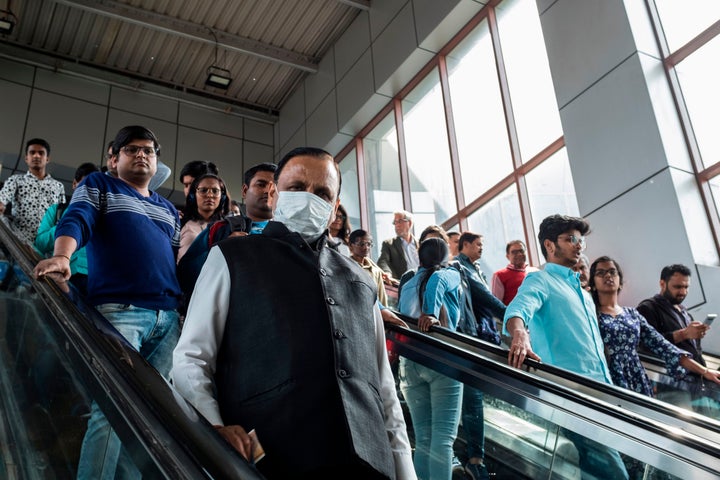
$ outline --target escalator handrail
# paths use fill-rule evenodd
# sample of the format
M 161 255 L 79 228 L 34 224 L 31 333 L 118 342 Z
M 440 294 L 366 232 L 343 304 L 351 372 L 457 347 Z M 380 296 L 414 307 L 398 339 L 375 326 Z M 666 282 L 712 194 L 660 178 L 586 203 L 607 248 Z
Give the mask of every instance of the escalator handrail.
M 396 335 L 401 335 L 432 346 L 449 354 L 471 361 L 484 368 L 499 372 L 535 389 L 548 392 L 577 404 L 611 416 L 625 423 L 665 436 L 680 438 L 685 446 L 713 455 L 720 455 L 720 444 L 711 442 L 695 433 L 671 425 L 678 422 L 678 412 L 682 415 L 682 423 L 691 422 L 700 429 L 706 429 L 712 432 L 718 432 L 718 422 L 708 418 L 624 389 L 592 380 L 569 371 L 530 360 L 525 362 L 528 369 L 538 369 L 567 380 L 580 383 L 590 388 L 601 390 L 609 395 L 628 400 L 632 403 L 641 404 L 645 409 L 650 405 L 664 416 L 661 420 L 623 409 L 613 402 L 607 402 L 544 378 L 485 357 L 477 353 L 465 350 L 439 337 L 453 338 L 485 350 L 506 355 L 507 351 L 497 346 L 462 335 L 442 327 L 433 326 L 429 333 L 440 334 L 434 337 L 419 331 L 397 325 L 388 325 L 390 340 L 397 340 Z M 394 312 L 409 325 L 417 326 L 417 319 Z M 475 387 L 482 388 L 482 384 L 478 383 Z
M 599 391 L 606 395 L 614 397 L 624 402 L 639 405 L 643 408 L 655 411 L 661 415 L 673 418 L 682 415 L 684 423 L 689 423 L 698 427 L 720 434 L 720 422 L 694 412 L 686 410 L 664 402 L 656 401 L 648 401 L 648 397 L 630 390 L 594 380 L 587 377 L 565 369 L 530 359 L 526 359 L 524 363 L 526 370 L 534 370 L 544 372 L 555 377 Z M 443 336 L 453 340 L 501 357 L 507 357 L 508 349 L 440 326 L 433 326 L 429 333 Z M 402 314 L 393 312 L 410 325 L 417 326 L 417 320 Z M 665 365 L 661 360 L 652 358 L 640 353 L 640 357 L 644 361 L 650 358 L 654 364 Z
M 112 410 L 104 412 L 110 421 L 121 419 L 135 435 L 138 443 L 152 458 L 157 468 L 169 478 L 205 478 L 263 480 L 262 475 L 242 458 L 188 402 L 184 400 L 98 311 L 82 302 L 77 306 L 67 291 L 69 285 L 49 278 L 34 280 L 31 272 L 39 258 L 35 251 L 16 237 L 4 219 L 0 223 L 0 241 L 32 283 L 32 287 L 46 305 L 63 336 L 56 344 L 71 346 L 85 364 L 72 366 L 84 368 L 111 400 L 107 405 Z

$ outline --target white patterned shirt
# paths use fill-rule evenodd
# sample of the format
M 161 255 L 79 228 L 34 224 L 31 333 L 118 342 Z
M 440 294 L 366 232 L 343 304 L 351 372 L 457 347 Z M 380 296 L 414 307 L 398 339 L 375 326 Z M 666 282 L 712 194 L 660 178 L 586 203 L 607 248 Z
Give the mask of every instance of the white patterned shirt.
M 29 171 L 25 174 L 17 174 L 10 177 L 6 180 L 0 194 L 0 202 L 6 205 L 12 202 L 13 225 L 18 236 L 22 239 L 32 243 L 36 236 L 39 225 L 46 211 L 52 204 L 65 203 L 65 190 L 62 183 L 54 179 L 48 174 L 40 180 Z

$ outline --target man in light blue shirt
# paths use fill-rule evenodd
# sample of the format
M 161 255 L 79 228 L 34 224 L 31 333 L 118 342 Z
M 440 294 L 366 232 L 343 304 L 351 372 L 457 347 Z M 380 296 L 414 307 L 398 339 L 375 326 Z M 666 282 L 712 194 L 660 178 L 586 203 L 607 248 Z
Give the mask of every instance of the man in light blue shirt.
M 513 337 L 508 357 L 509 364 L 520 369 L 526 357 L 557 366 L 605 383 L 612 383 L 604 353 L 604 348 L 597 321 L 594 304 L 590 296 L 581 286 L 579 275 L 571 269 L 578 261 L 585 247 L 585 236 L 590 230 L 588 222 L 580 218 L 553 214 L 541 222 L 538 236 L 543 254 L 547 261 L 544 270 L 527 274 L 516 295 L 507 308 L 504 319 L 503 333 Z M 617 452 L 573 432 L 563 431 L 578 449 L 583 477 L 588 474 L 601 478 L 627 478 L 627 472 Z

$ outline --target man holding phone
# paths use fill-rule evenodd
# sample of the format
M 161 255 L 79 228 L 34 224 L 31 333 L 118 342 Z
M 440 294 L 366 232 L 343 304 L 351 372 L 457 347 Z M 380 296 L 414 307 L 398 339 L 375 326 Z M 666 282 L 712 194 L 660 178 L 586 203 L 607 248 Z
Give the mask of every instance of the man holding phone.
M 666 339 L 680 348 L 692 354 L 693 359 L 706 367 L 702 354 L 701 339 L 705 336 L 710 327 L 711 320 L 704 322 L 695 321 L 691 315 L 682 304 L 689 291 L 691 271 L 688 267 L 680 264 L 672 264 L 663 268 L 660 277 L 660 293 L 639 303 L 637 309 L 657 331 L 661 333 Z M 657 398 L 689 409 L 691 400 L 685 392 L 678 392 L 677 389 L 658 384 Z M 695 374 L 688 374 L 692 381 L 683 383 L 686 388 L 690 388 L 694 385 L 701 385 L 700 380 Z

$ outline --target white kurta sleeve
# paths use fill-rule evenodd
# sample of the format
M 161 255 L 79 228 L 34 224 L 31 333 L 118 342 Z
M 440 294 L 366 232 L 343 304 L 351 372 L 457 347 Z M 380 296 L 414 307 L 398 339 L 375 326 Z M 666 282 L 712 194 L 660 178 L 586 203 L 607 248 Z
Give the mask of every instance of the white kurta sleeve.
M 395 463 L 396 476 L 398 480 L 413 480 L 417 478 L 415 473 L 407 430 L 399 400 L 397 395 L 395 382 L 388 359 L 384 326 L 377 301 L 373 309 L 375 325 L 376 341 L 376 348 L 380 378 L 380 392 L 383 403 L 385 416 L 385 424 Z
M 170 376 L 172 383 L 178 392 L 187 400 L 213 425 L 223 425 L 217 401 L 214 395 L 214 376 L 218 349 L 222 341 L 226 322 L 230 296 L 230 277 L 226 260 L 218 247 L 212 247 L 198 278 L 187 312 L 180 338 L 173 354 L 173 364 Z

